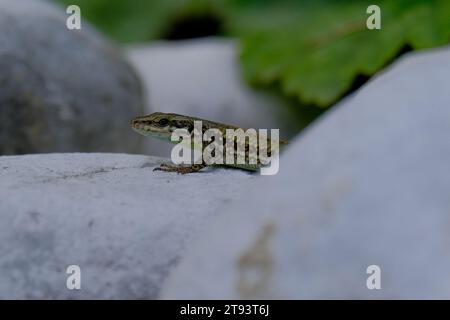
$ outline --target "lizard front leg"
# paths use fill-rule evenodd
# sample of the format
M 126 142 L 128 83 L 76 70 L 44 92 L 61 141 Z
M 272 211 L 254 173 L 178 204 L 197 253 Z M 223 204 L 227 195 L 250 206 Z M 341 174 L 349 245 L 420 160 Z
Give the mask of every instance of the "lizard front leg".
M 206 167 L 206 165 L 204 164 L 196 164 L 189 166 L 178 166 L 164 163 L 159 166 L 161 167 L 154 168 L 153 172 L 154 171 L 175 172 L 181 174 L 193 173 L 197 172 Z

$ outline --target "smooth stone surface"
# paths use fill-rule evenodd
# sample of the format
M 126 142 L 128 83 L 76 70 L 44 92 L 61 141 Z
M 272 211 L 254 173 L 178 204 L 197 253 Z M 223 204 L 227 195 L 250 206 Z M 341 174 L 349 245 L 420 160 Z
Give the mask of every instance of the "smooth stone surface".
M 443 49 L 407 55 L 350 97 L 337 106 L 292 143 L 280 162 L 280 173 L 273 177 L 259 177 L 252 191 L 242 201 L 224 209 L 218 218 L 184 256 L 182 262 L 173 272 L 164 287 L 162 297 L 171 299 L 274 298 L 296 299 L 301 298 L 450 298 L 450 195 L 450 94 L 448 76 L 450 72 L 450 48 Z M 368 265 L 378 265 L 381 269 L 381 290 L 369 290 L 366 286 Z
M 0 299 L 32 298 L 61 299 L 71 298 L 80 299 L 125 299 L 156 298 L 162 282 L 183 254 L 191 241 L 204 231 L 204 224 L 216 216 L 220 208 L 227 206 L 230 201 L 240 196 L 245 184 L 255 176 L 240 170 L 214 169 L 191 175 L 183 175 L 151 171 L 165 159 L 153 157 L 117 154 L 50 154 L 0 157 Z M 81 290 L 70 291 L 66 287 L 66 267 L 76 264 L 81 267 Z
M 0 0 L 0 155 L 53 152 L 91 151 L 100 152 L 139 152 L 141 140 L 129 128 L 130 119 L 142 113 L 144 102 L 140 82 L 132 68 L 125 60 L 121 52 L 94 30 L 82 18 L 82 30 L 69 30 L 66 26 L 67 13 L 49 1 L 33 0 Z
M 209 38 L 169 42 L 156 42 L 150 45 L 131 46 L 128 51 L 129 58 L 140 74 L 149 96 L 146 112 L 170 112 L 193 116 L 246 128 L 280 128 L 280 135 L 287 139 L 297 133 L 306 123 L 301 121 L 298 113 L 299 107 L 274 94 L 264 91 L 251 88 L 243 78 L 239 57 L 239 47 L 236 41 L 226 38 Z M 148 154 L 169 157 L 171 147 L 166 143 L 156 140 L 148 140 L 146 145 Z M 305 109 L 303 113 L 304 117 L 309 118 L 321 111 Z

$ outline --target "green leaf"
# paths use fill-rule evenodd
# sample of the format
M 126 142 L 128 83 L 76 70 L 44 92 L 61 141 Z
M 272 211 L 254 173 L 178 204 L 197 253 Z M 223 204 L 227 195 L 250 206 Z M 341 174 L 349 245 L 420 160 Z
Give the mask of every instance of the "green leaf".
M 443 45 L 450 41 L 450 0 L 431 0 L 387 1 L 377 1 L 377 5 L 381 8 L 381 30 L 367 30 L 366 21 L 369 15 L 366 10 L 371 1 L 320 1 L 320 3 L 285 1 L 272 2 L 268 4 L 274 14 L 268 14 L 267 8 L 258 12 L 253 11 L 248 20 L 244 13 L 234 26 L 234 33 L 243 35 L 242 61 L 246 77 L 250 82 L 261 86 L 278 85 L 284 94 L 297 97 L 303 104 L 311 104 L 327 108 L 350 90 L 355 79 L 361 75 L 370 77 L 393 60 L 402 49 L 408 46 L 414 49 L 422 49 Z M 260 20 L 269 20 L 269 22 L 256 23 L 252 18 L 256 14 Z

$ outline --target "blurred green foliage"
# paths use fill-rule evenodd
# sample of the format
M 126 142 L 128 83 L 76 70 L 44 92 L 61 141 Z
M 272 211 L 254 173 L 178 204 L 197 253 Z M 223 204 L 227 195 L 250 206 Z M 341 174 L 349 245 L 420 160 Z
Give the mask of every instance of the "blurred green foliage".
M 164 38 L 168 30 L 172 28 L 177 19 L 188 18 L 196 16 L 206 16 L 214 14 L 223 14 L 225 11 L 225 1 L 205 0 L 54 0 L 66 6 L 73 4 L 80 6 L 82 12 L 82 16 L 88 20 L 105 33 L 120 42 L 126 43 L 152 40 Z
M 355 86 L 355 79 L 366 79 L 377 72 L 406 49 L 413 50 L 434 47 L 448 43 L 450 39 L 450 0 L 379 0 L 375 3 L 381 7 L 382 30 L 370 30 L 366 29 L 367 8 L 374 1 L 358 0 L 151 0 L 56 0 L 65 4 L 78 4 L 82 9 L 82 15 L 112 37 L 123 42 L 131 42 L 173 37 L 174 32 L 187 26 L 187 22 L 209 18 L 217 22 L 211 33 L 241 38 L 242 47 L 242 63 L 245 76 L 251 83 L 264 87 L 278 88 L 285 96 L 295 97 L 303 103 L 327 108 Z
M 373 75 L 396 57 L 402 51 L 428 48 L 443 45 L 450 41 L 450 0 L 379 0 L 375 2 L 381 7 L 381 30 L 368 30 L 366 26 L 367 14 L 366 9 L 374 1 L 327 1 L 278 3 L 279 13 L 268 12 L 264 15 L 259 13 L 254 21 L 242 21 L 240 29 L 251 32 L 243 34 L 243 53 L 242 58 L 244 70 L 248 80 L 253 83 L 265 86 L 277 84 L 285 95 L 297 97 L 304 103 L 327 107 L 335 102 L 352 88 L 356 79 L 365 79 Z M 248 22 L 251 26 L 245 27 Z

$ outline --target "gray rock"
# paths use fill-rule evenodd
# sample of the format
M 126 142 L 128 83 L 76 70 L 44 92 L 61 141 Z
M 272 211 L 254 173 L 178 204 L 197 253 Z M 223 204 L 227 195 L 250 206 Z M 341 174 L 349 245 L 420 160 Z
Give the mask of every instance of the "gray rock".
M 289 298 L 450 298 L 450 255 L 449 248 L 450 195 L 450 91 L 448 85 L 450 70 L 450 48 L 407 55 L 360 90 L 337 106 L 304 134 L 293 141 L 280 162 L 280 173 L 274 177 L 259 177 L 246 199 L 226 209 L 185 255 L 178 268 L 174 270 L 163 290 L 162 298 Z M 369 276 L 366 271 L 371 264 L 381 267 L 381 290 L 369 290 L 365 284 Z
M 272 93 L 252 88 L 244 81 L 240 64 L 238 60 L 239 48 L 236 41 L 222 38 L 206 38 L 200 39 L 171 42 L 157 42 L 150 45 L 145 45 L 130 47 L 128 51 L 129 58 L 140 74 L 149 96 L 148 101 L 147 113 L 158 112 L 171 112 L 195 116 L 224 123 L 237 125 L 246 128 L 280 128 L 281 137 L 289 138 L 300 130 L 313 117 L 319 113 L 319 109 L 304 108 L 303 113 L 304 119 L 298 114 L 299 106 Z M 151 155 L 169 156 L 171 147 L 163 142 L 155 140 L 147 140 L 147 150 Z
M 241 194 L 240 190 L 255 176 L 238 170 L 217 169 L 190 175 L 181 175 L 152 171 L 163 159 L 152 157 L 115 154 L 52 154 L 48 155 L 6 156 L 0 158 L 0 299 L 31 298 L 59 298 L 118 299 L 155 298 L 163 281 L 193 239 L 203 232 L 205 223 L 215 217 L 219 209 Z M 66 287 L 66 268 L 70 265 L 78 265 L 81 269 L 81 290 L 70 291 Z
M 66 26 L 67 15 L 63 10 L 46 1 L 34 0 L 0 0 L 0 154 L 14 154 L 68 151 L 85 151 L 138 152 L 141 140 L 129 130 L 129 119 L 142 113 L 143 101 L 140 83 L 135 73 L 119 51 L 93 29 L 82 19 L 82 30 L 69 30 Z

